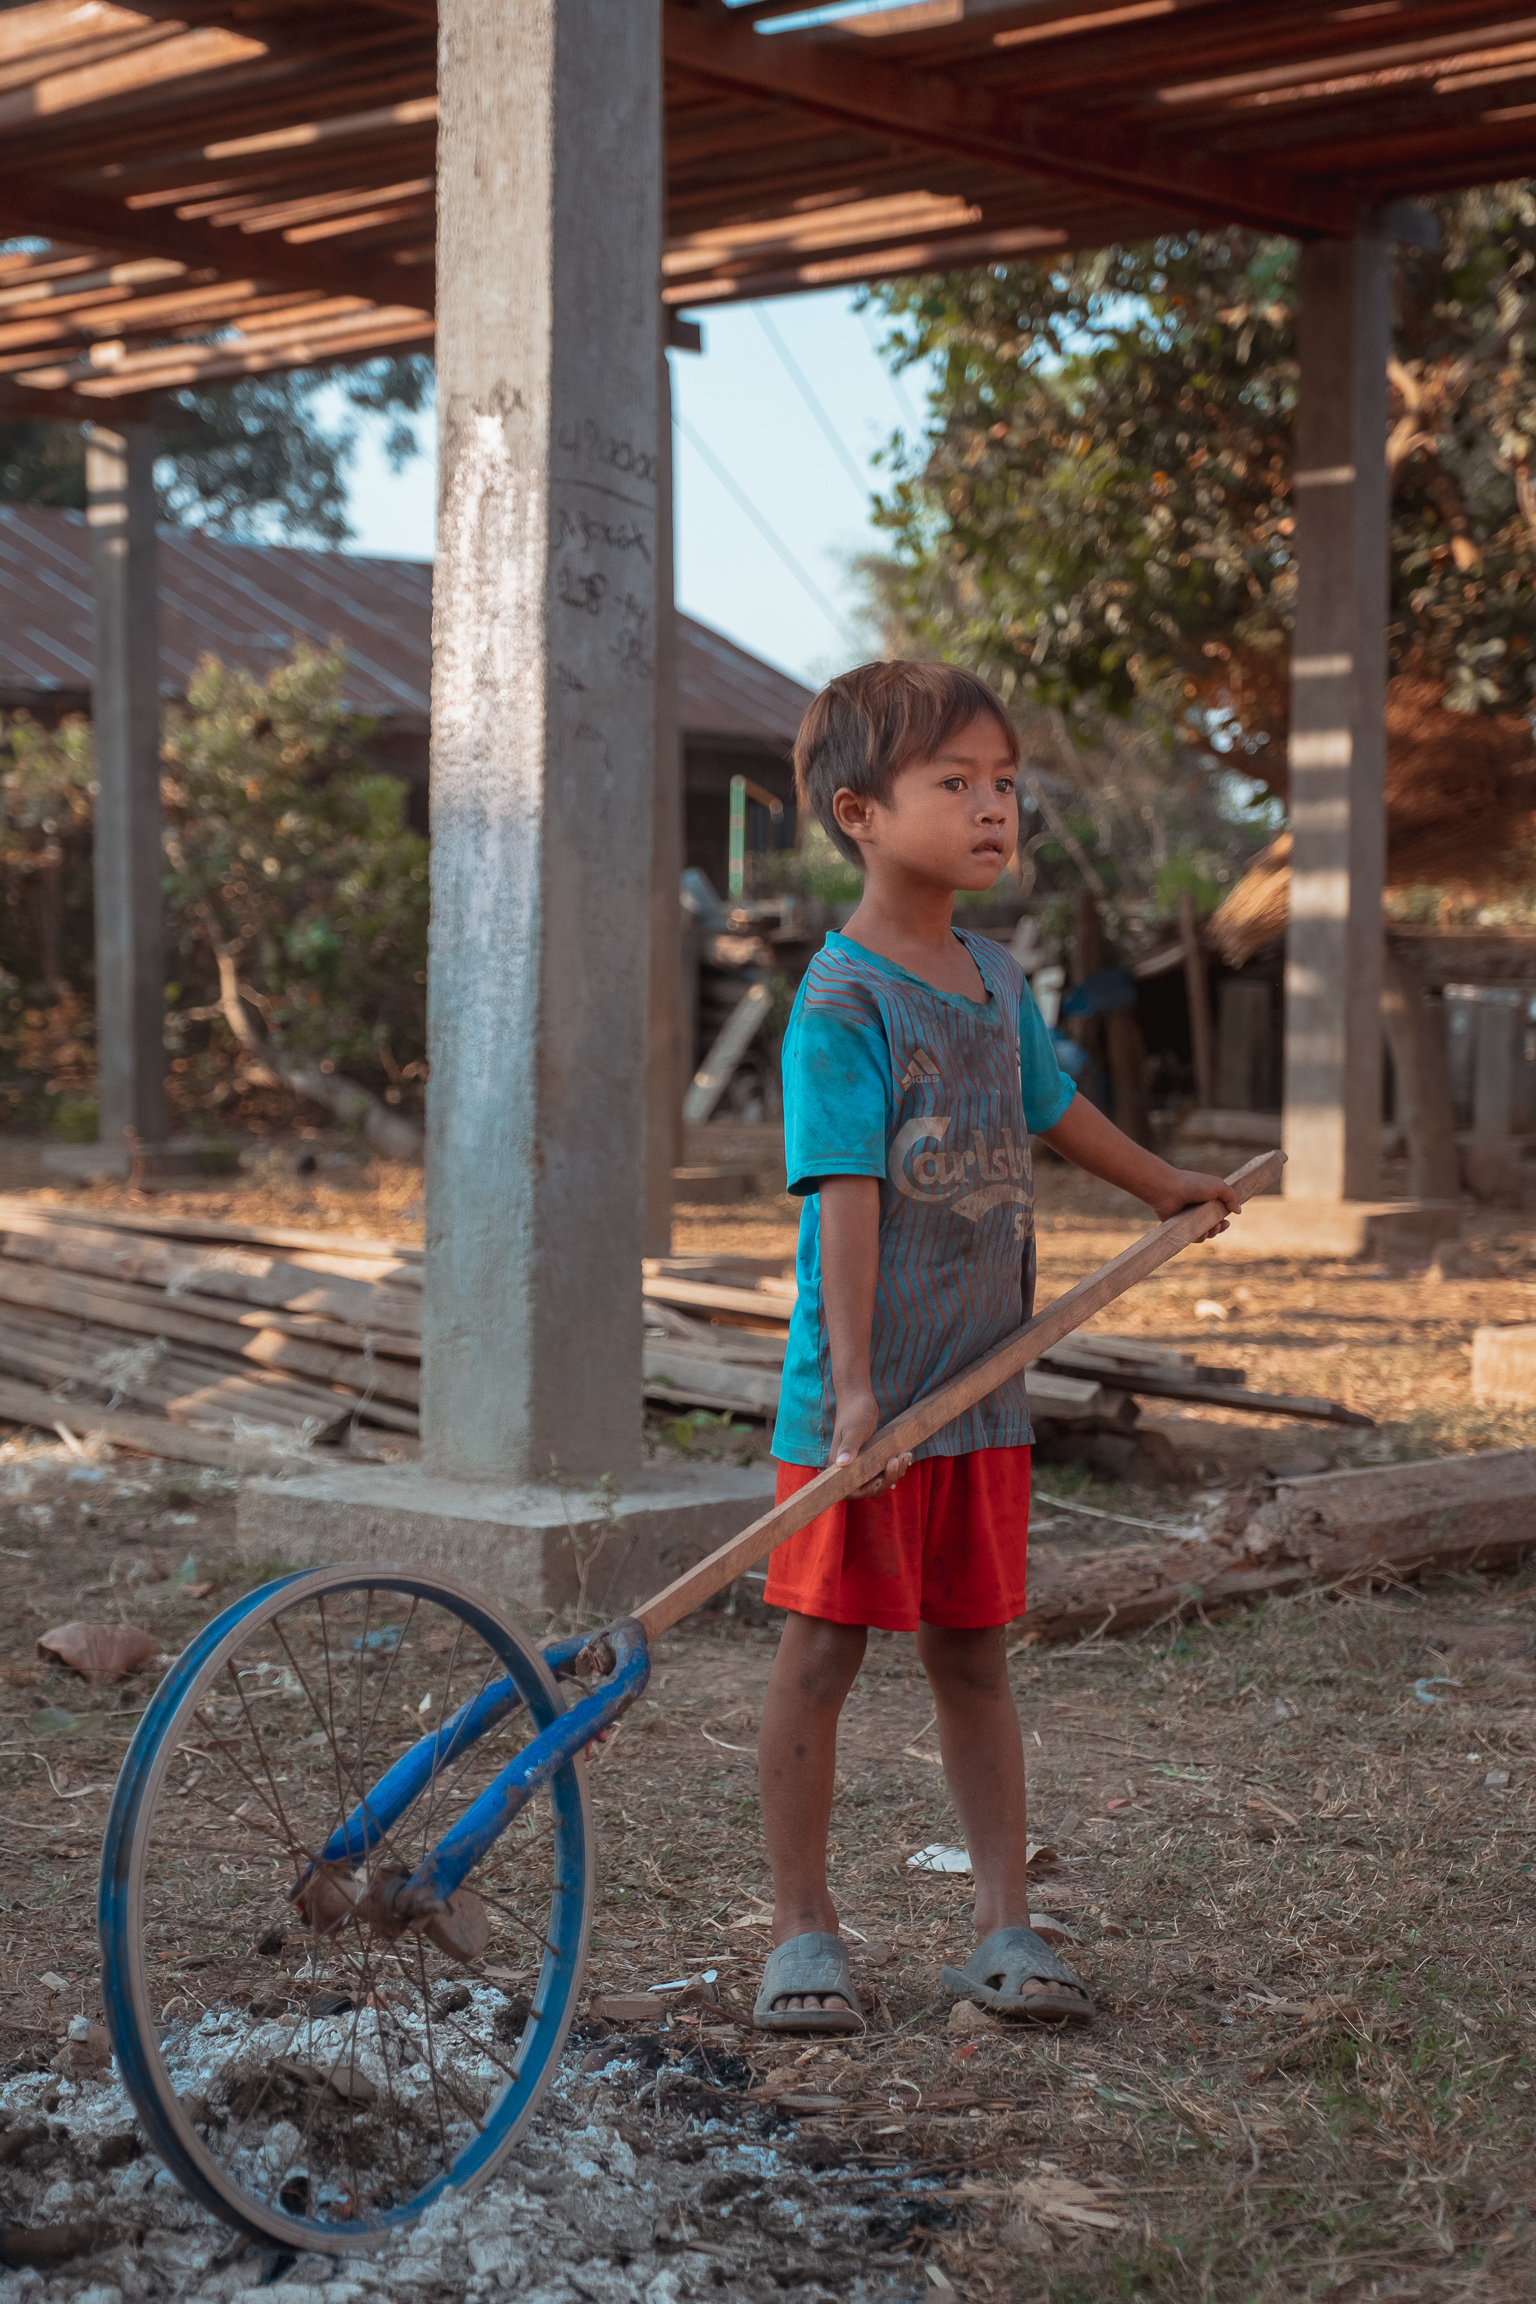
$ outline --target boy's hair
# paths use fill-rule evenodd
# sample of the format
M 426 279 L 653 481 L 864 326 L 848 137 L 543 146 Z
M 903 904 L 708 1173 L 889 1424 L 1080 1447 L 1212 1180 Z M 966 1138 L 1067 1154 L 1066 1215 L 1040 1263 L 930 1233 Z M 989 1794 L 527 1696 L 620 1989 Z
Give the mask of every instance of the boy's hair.
M 944 663 L 898 660 L 868 663 L 833 679 L 815 696 L 802 721 L 793 753 L 800 806 L 812 811 L 838 849 L 850 862 L 861 862 L 858 846 L 839 828 L 832 808 L 840 788 L 887 804 L 896 775 L 913 763 L 932 758 L 957 731 L 980 713 L 990 714 L 1009 741 L 1015 763 L 1020 755 L 1017 733 L 997 696 L 977 674 Z

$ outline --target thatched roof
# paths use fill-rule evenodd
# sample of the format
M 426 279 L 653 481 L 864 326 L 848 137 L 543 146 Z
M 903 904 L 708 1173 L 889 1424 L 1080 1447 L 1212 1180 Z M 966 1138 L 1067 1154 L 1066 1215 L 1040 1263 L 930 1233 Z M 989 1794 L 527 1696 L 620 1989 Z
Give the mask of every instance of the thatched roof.
M 1387 887 L 1392 890 L 1427 885 L 1452 894 L 1487 895 L 1530 882 L 1536 869 L 1536 745 L 1529 722 L 1521 715 L 1465 714 L 1445 710 L 1443 682 L 1410 669 L 1389 683 L 1386 708 Z M 1291 835 L 1287 831 L 1263 851 L 1212 917 L 1206 935 L 1211 946 L 1230 966 L 1240 966 L 1263 946 L 1284 934 L 1289 916 Z

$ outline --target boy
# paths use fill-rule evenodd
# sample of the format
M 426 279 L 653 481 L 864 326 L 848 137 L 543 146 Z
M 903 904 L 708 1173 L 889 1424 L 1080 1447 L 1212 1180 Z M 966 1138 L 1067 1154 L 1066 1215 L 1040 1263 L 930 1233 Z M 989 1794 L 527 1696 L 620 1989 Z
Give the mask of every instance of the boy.
M 1174 1169 L 1121 1134 L 1061 1073 L 1021 970 L 999 945 L 952 926 L 955 892 L 991 889 L 1017 843 L 1017 736 L 996 697 L 976 676 L 941 664 L 872 663 L 830 682 L 809 708 L 794 751 L 800 797 L 865 877 L 861 904 L 810 965 L 783 1044 L 788 1187 L 803 1197 L 798 1276 L 774 1445 L 781 1501 L 831 1461 L 851 1461 L 879 1426 L 1017 1328 L 1031 1311 L 1035 1265 L 1029 1135 L 1034 1131 L 1079 1167 L 1133 1192 L 1162 1219 L 1195 1202 L 1240 1203 L 1219 1177 Z M 941 1971 L 948 1991 L 1034 2020 L 1088 2020 L 1089 1993 L 1028 1927 L 1023 1741 L 1005 1670 L 1005 1627 L 1024 1610 L 1031 1435 L 1024 1378 L 1017 1378 L 771 1554 L 765 1599 L 788 1612 L 765 1703 L 760 1743 L 761 1800 L 775 1890 L 773 1943 L 754 2017 L 761 2030 L 839 2033 L 863 2028 L 825 1875 L 839 1713 L 864 1655 L 867 1627 L 914 1632 L 936 1707 L 943 1764 L 972 1858 L 978 1947 L 963 1971 Z

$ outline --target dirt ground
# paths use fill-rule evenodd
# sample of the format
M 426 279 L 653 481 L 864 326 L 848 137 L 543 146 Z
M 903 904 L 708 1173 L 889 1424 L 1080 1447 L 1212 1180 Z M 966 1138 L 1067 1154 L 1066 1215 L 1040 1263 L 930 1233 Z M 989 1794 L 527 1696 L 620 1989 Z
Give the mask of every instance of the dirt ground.
M 592 1763 L 602 1882 L 590 1989 L 624 1993 L 713 1968 L 721 2004 L 632 2034 L 586 2017 L 533 2139 L 469 2218 L 367 2270 L 243 2255 L 131 2154 L 114 2163 L 90 2138 L 127 2129 L 110 2081 L 61 2072 L 68 2018 L 99 2016 L 93 1862 L 110 1781 L 158 1666 L 101 1693 L 36 1655 L 37 1634 L 74 1616 L 129 1617 L 171 1652 L 258 1575 L 233 1559 L 233 1484 L 218 1476 L 19 1436 L 0 1444 L 0 1901 L 0 2225 L 96 2219 L 90 2247 L 55 2272 L 0 2275 L 0 2297 L 223 2298 L 273 2275 L 342 2303 L 368 2289 L 670 2303 L 693 2294 L 1098 2299 L 1527 2299 L 1536 2292 L 1532 2021 L 1532 1785 L 1536 1770 L 1536 1573 L 1303 1598 L 1125 1640 L 1013 1655 L 1041 1856 L 1035 1909 L 1056 1919 L 1100 2010 L 1086 2031 L 1013 2030 L 943 1997 L 937 1969 L 969 1953 L 967 1881 L 912 1870 L 908 1857 L 959 1832 L 934 1753 L 929 1700 L 908 1641 L 876 1635 L 846 1715 L 831 1866 L 869 2027 L 854 2043 L 763 2040 L 744 2025 L 767 1935 L 751 1750 L 776 1633 L 750 1588 L 667 1638 L 646 1700 Z M 1536 1236 L 1505 1216 L 1476 1222 L 1457 1272 L 1265 1264 L 1195 1251 L 1098 1324 L 1242 1361 L 1254 1386 L 1330 1394 L 1380 1419 L 1374 1432 L 1253 1420 L 1257 1452 L 1345 1461 L 1536 1443 L 1536 1417 L 1478 1411 L 1468 1397 L 1470 1334 L 1479 1322 L 1536 1319 Z M 411 1178 L 342 1164 L 185 1198 L 188 1208 L 409 1234 Z M 1142 1228 L 1134 1208 L 1054 1166 L 1040 1173 L 1041 1299 L 1057 1293 Z M 1042 1469 L 1036 1525 L 1047 1542 L 1103 1544 L 1117 1514 L 1178 1524 L 1199 1500 Z M 680 1214 L 679 1251 L 789 1253 L 793 1208 L 781 1197 Z

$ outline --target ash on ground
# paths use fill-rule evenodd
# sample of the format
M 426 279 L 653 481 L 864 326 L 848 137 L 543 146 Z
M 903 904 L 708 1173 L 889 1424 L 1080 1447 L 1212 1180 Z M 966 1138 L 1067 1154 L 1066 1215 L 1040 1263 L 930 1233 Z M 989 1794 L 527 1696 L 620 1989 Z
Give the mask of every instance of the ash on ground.
M 243 2240 L 184 2194 L 144 2144 L 114 2066 L 93 2078 L 12 2069 L 0 2086 L 0 2249 L 0 2304 L 151 2304 L 227 2304 L 248 2289 L 277 2283 L 291 2298 L 349 2304 L 368 2297 L 489 2298 L 516 2293 L 522 2304 L 673 2304 L 724 2296 L 739 2304 L 783 2297 L 870 2304 L 908 2304 L 928 2288 L 911 2243 L 950 2224 L 943 2173 L 902 2164 L 871 2167 L 834 2131 L 811 2131 L 733 2093 L 716 2057 L 707 2072 L 696 2050 L 680 2055 L 663 2035 L 609 2039 L 599 2051 L 572 2046 L 534 2123 L 501 2172 L 474 2193 L 450 2194 L 400 2237 L 367 2254 L 288 2256 Z

